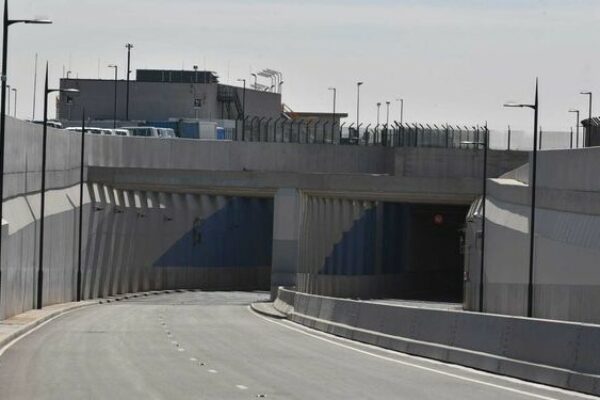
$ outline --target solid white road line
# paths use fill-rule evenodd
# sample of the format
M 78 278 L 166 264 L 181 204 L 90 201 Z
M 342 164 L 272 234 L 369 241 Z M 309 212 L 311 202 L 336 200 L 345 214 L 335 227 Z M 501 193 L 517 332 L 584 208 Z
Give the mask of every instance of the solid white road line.
M 285 328 L 314 338 L 340 347 L 387 361 L 442 375 L 468 382 L 474 383 L 543 400 L 559 400 L 558 398 L 552 397 L 496 384 L 473 378 L 471 378 L 425 366 L 374 353 L 341 343 L 340 340 L 346 340 L 354 344 L 366 345 L 365 344 L 325 333 L 320 331 L 316 331 L 323 335 L 326 335 L 336 339 L 331 339 L 288 325 L 277 320 L 271 319 L 257 313 L 248 306 L 247 309 L 255 316 L 267 322 L 281 326 Z M 551 387 L 523 381 L 518 381 L 513 378 L 507 378 L 503 376 L 479 371 L 476 371 L 497 379 L 505 380 L 524 385 L 528 385 L 539 388 L 543 390 L 549 390 L 559 392 L 566 395 L 589 399 L 598 399 L 598 397 Z M 429 360 L 381 348 L 387 352 L 425 361 Z
M 77 309 L 68 310 L 57 315 L 45 321 L 22 335 L 19 336 L 10 342 L 0 349 L 0 357 L 11 347 L 21 340 L 38 330 L 42 328 L 42 327 L 58 318 L 63 316 L 74 311 L 81 309 L 82 308 L 75 308 Z

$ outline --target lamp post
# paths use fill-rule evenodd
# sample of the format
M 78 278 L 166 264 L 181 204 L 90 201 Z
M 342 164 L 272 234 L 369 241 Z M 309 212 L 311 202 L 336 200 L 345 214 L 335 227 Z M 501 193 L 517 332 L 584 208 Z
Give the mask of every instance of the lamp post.
M 360 81 L 358 82 L 357 83 L 357 126 L 356 130 L 357 136 L 357 140 L 360 136 L 360 130 L 359 132 L 360 126 L 360 120 L 359 116 L 360 110 L 360 87 L 365 83 Z
M 331 91 L 332 91 L 333 97 L 333 102 L 332 123 L 332 143 L 334 143 L 334 134 L 336 122 L 336 108 L 337 94 L 337 90 L 335 87 L 331 87 L 327 89 Z M 307 130 L 308 132 L 308 127 Z
M 37 309 L 41 309 L 43 305 L 43 265 L 44 243 L 45 204 L 46 178 L 47 144 L 47 131 L 48 109 L 48 95 L 55 92 L 64 93 L 78 93 L 78 89 L 48 89 L 48 64 L 46 64 L 46 68 L 44 92 L 43 134 L 42 151 L 42 162 L 41 187 L 40 194 L 41 198 L 40 203 L 40 225 L 39 248 L 38 271 L 37 296 Z
M 131 50 L 134 46 L 130 43 L 127 43 L 125 46 L 128 52 L 127 59 L 127 69 L 126 82 L 127 80 L 126 87 L 126 110 L 125 117 L 126 121 L 129 121 L 129 114 L 130 92 L 130 85 L 131 63 Z
M 589 96 L 589 109 L 588 124 L 591 124 L 592 120 L 592 105 L 593 95 L 591 91 L 586 91 L 588 92 L 580 92 L 580 94 Z M 586 147 L 587 142 L 585 134 L 582 140 L 582 147 Z M 589 133 L 590 129 L 588 129 Z
M 579 146 L 579 134 L 580 116 L 580 111 L 575 109 L 572 109 L 568 111 L 571 113 L 576 113 L 576 148 L 580 147 Z
M 404 104 L 404 99 L 402 98 L 397 98 L 396 101 L 400 102 L 400 122 L 401 126 L 403 124 Z
M 391 103 L 390 101 L 386 101 L 387 110 L 386 117 L 386 131 L 388 130 L 389 122 L 390 107 Z
M 245 138 L 245 119 L 246 93 L 246 79 L 239 79 L 236 81 L 240 81 L 243 82 L 242 107 L 242 142 Z
M 108 68 L 114 68 L 115 75 L 114 80 L 114 102 L 113 121 L 113 129 L 116 129 L 117 113 L 117 96 L 118 70 L 118 66 L 113 64 L 109 65 L 108 64 Z
M 14 108 L 13 115 L 16 119 L 17 107 L 17 88 L 12 87 L 14 88 L 10 89 L 14 92 Z
M 479 288 L 479 306 L 478 310 L 483 313 L 484 309 L 484 296 L 485 252 L 486 216 L 487 185 L 487 173 L 489 141 L 489 132 L 486 121 L 483 142 L 460 142 L 463 144 L 472 144 L 480 146 L 483 146 L 484 151 L 482 181 L 482 218 L 481 241 L 480 265 Z
M 51 24 L 51 20 L 37 19 L 19 19 L 13 20 L 9 19 L 8 8 L 8 0 L 4 0 L 4 7 L 3 28 L 2 61 L 2 70 L 0 78 L 1 82 L 0 107 L 0 221 L 2 220 L 3 214 L 3 196 L 4 164 L 5 133 L 6 121 L 6 101 L 7 79 L 8 45 L 8 30 L 9 26 L 19 23 L 30 24 Z M 1 270 L 1 262 L 0 265 L 0 293 L 1 291 L 1 283 L 2 279 Z M 1 260 L 1 244 L 2 240 L 0 234 L 0 262 Z
M 83 227 L 82 223 L 83 215 L 83 201 L 84 179 L 85 144 L 85 107 L 82 111 L 81 142 L 80 159 L 80 182 L 79 211 L 78 241 L 78 254 L 77 277 L 76 285 L 77 283 L 76 299 L 78 302 L 82 300 L 82 250 L 82 233 Z
M 380 124 L 380 108 L 382 104 L 383 103 L 379 102 L 375 105 L 377 105 L 377 120 L 376 118 L 377 126 L 381 125 Z
M 535 99 L 534 104 L 515 104 L 511 103 L 503 105 L 506 107 L 531 108 L 530 109 L 534 110 L 534 127 L 533 144 L 531 170 L 531 180 L 530 185 L 531 195 L 530 228 L 529 271 L 528 292 L 527 317 L 532 317 L 533 313 L 533 283 L 534 261 L 535 239 L 535 220 L 536 198 L 537 161 L 538 143 L 538 116 L 539 110 L 538 87 L 538 80 L 536 77 L 535 94 Z

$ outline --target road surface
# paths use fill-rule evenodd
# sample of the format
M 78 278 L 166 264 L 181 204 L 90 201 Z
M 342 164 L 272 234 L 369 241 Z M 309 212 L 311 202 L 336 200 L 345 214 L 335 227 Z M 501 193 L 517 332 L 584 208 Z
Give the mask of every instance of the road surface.
M 91 306 L 64 315 L 40 327 L 11 346 L 0 357 L 0 400 L 49 399 L 257 399 L 448 399 L 474 400 L 489 399 L 545 399 L 580 399 L 586 396 L 392 352 L 319 333 L 287 321 L 274 320 L 257 315 L 249 309 L 248 304 L 269 297 L 264 293 L 214 292 L 185 292 L 166 295 L 150 296 L 121 302 Z

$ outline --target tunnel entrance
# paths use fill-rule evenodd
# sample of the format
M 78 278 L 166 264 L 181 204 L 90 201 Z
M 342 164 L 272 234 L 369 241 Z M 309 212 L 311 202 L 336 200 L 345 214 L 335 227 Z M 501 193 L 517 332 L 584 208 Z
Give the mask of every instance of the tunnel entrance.
M 463 255 L 461 249 L 461 238 L 466 214 L 468 210 L 468 206 L 384 203 L 384 230 L 382 266 L 382 274 L 388 276 L 393 285 L 387 286 L 382 294 L 390 297 L 433 301 L 458 302 L 462 301 L 463 267 Z
M 340 297 L 370 299 L 385 298 L 451 302 L 462 302 L 463 269 L 462 234 L 469 206 L 453 205 L 355 201 L 351 200 L 311 198 L 307 203 L 306 215 L 298 279 L 298 290 L 311 293 Z

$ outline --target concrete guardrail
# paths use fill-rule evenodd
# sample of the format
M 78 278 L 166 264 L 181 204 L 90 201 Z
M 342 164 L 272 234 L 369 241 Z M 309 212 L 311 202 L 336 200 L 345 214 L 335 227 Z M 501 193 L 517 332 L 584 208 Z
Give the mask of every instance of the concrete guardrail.
M 279 288 L 275 306 L 277 310 L 286 314 L 290 320 L 324 332 L 393 350 L 466 366 L 499 374 L 596 395 L 600 395 L 600 325 L 584 324 L 458 311 L 372 303 L 306 294 Z

